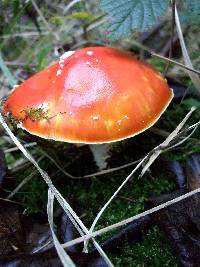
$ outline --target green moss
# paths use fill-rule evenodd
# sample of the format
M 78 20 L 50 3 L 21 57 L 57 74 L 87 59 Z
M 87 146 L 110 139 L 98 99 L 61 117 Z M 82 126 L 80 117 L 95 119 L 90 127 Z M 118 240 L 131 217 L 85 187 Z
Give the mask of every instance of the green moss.
M 176 259 L 173 255 L 166 239 L 157 227 L 152 228 L 147 234 L 143 234 L 143 238 L 141 243 L 133 244 L 131 245 L 126 242 L 120 254 L 120 255 L 115 256 L 112 254 L 109 255 L 115 267 L 121 266 L 136 267 L 176 267 L 180 266 Z
M 59 184 L 63 178 L 65 186 L 56 186 L 68 200 L 85 224 L 89 227 L 98 212 L 102 206 L 110 197 L 124 179 L 126 172 L 120 172 L 120 174 L 112 174 L 98 179 L 94 177 L 91 182 L 85 181 L 77 181 L 69 180 L 65 177 L 61 175 L 53 180 L 55 185 Z M 103 214 L 97 225 L 96 229 L 99 229 L 144 211 L 144 201 L 151 196 L 157 196 L 164 192 L 173 191 L 175 187 L 174 183 L 168 180 L 161 173 L 160 177 L 154 178 L 147 176 L 139 180 L 134 176 L 132 182 L 127 184 L 106 210 Z M 115 266 L 146 266 L 151 267 L 160 266 L 178 266 L 171 252 L 167 241 L 155 226 L 154 229 L 143 235 L 143 239 L 141 243 L 133 245 L 126 243 L 122 248 L 121 255 L 109 255 Z M 24 186 L 22 191 L 17 194 L 16 200 L 22 204 L 28 214 L 39 212 L 46 213 L 47 193 L 47 187 L 40 176 L 36 175 L 29 183 Z M 104 234 L 96 239 L 100 242 L 109 237 L 118 230 Z M 41 165 L 45 169 L 55 167 L 45 160 Z M 20 177 L 18 177 L 18 184 L 24 175 L 29 172 L 27 171 Z
M 34 121 L 40 120 L 43 119 L 47 119 L 48 121 L 48 116 L 46 115 L 46 111 L 41 107 L 39 108 L 28 108 L 23 110 L 24 114 L 25 112 L 26 118 L 32 119 L 30 120 Z

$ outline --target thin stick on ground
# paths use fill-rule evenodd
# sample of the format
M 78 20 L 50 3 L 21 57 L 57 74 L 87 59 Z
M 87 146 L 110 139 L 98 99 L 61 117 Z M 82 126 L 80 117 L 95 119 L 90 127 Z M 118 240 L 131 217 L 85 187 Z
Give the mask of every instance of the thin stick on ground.
M 143 159 L 139 159 L 137 160 L 132 162 L 116 167 L 108 169 L 93 173 L 86 175 L 85 175 L 81 178 L 90 178 L 95 176 L 99 176 L 107 174 L 121 170 L 132 166 L 140 162 Z
M 150 56 L 158 58 L 162 60 L 173 64 L 176 65 L 181 68 L 189 71 L 198 75 L 200 75 L 200 71 L 193 68 L 193 65 L 192 67 L 187 65 L 185 65 L 179 62 L 169 58 L 156 53 L 151 49 L 146 46 L 141 44 L 134 40 L 131 40 L 131 42 L 128 42 L 138 47 L 143 50 L 148 52 L 150 55 Z
M 2 201 L 8 202 L 16 204 L 21 205 L 19 202 L 10 200 L 8 199 L 0 198 L 1 202 Z
M 200 75 L 200 71 L 196 70 L 192 67 L 191 66 L 187 66 L 174 60 L 168 58 L 161 55 L 157 54 L 153 52 L 150 54 L 154 57 L 161 59 L 165 61 L 167 61 L 178 66 L 183 69 L 187 70 L 196 74 Z
M 13 148 L 9 148 L 5 150 L 4 149 L 4 153 L 9 153 L 14 152 L 19 150 L 19 148 L 17 147 L 11 147 Z M 38 144 L 35 142 L 30 143 L 24 144 L 24 147 L 28 148 L 31 147 L 35 146 Z
M 24 179 L 22 181 L 7 197 L 6 199 L 9 200 L 14 197 L 15 194 L 19 192 L 19 190 L 33 178 L 37 173 L 37 171 L 34 171 Z M 41 158 L 43 158 L 42 156 Z

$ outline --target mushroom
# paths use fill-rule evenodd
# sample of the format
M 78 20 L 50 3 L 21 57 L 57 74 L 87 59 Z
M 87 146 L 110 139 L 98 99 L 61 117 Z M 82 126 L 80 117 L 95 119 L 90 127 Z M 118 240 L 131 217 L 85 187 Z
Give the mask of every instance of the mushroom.
M 73 143 L 83 143 L 92 145 L 92 151 L 100 151 L 100 157 L 97 157 L 97 162 L 101 168 L 105 168 L 105 159 L 107 144 L 125 139 L 136 135 L 144 131 L 153 125 L 159 118 L 169 104 L 173 96 L 172 90 L 168 87 L 167 82 L 152 66 L 139 60 L 129 53 L 114 48 L 106 47 L 89 47 L 74 51 L 70 51 L 63 54 L 58 62 L 41 71 L 30 78 L 14 89 L 5 101 L 3 105 L 3 112 L 10 115 L 18 122 L 18 126 L 24 129 L 30 133 L 44 138 Z M 99 146 L 96 144 L 104 144 L 104 146 Z

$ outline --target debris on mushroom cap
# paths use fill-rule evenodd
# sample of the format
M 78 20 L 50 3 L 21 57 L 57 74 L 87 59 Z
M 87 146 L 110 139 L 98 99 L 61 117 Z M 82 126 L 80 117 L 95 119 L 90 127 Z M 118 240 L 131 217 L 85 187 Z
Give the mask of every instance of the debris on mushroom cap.
M 8 97 L 3 106 L 3 111 L 9 114 L 21 123 L 22 127 L 31 133 L 39 136 L 45 138 L 76 143 L 102 143 L 118 141 L 135 135 L 143 131 L 153 125 L 164 111 L 170 102 L 173 96 L 173 92 L 168 86 L 166 80 L 155 70 L 149 65 L 137 59 L 130 54 L 117 49 L 106 47 L 89 47 L 65 54 L 61 57 L 59 62 L 43 70 L 27 80 L 15 89 Z

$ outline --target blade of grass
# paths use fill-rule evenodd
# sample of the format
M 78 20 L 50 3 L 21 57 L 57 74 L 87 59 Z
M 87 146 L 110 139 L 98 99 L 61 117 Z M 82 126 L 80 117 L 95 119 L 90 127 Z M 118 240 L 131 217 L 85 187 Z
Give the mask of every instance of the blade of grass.
M 187 66 L 193 69 L 193 66 L 188 53 L 184 40 L 183 35 L 179 18 L 177 9 L 175 4 L 175 20 L 177 29 L 177 33 L 179 38 L 181 47 L 184 60 L 184 61 L 186 65 Z M 190 71 L 187 71 L 192 81 L 199 93 L 200 93 L 200 80 L 199 76 L 194 73 Z
M 53 213 L 54 194 L 51 190 L 50 188 L 48 191 L 48 198 L 47 209 L 48 219 L 52 235 L 55 246 L 56 249 L 60 259 L 64 267 L 75 267 L 75 265 L 62 246 L 56 236 L 54 230 Z
M 0 68 L 7 80 L 8 84 L 12 87 L 14 87 L 17 83 L 17 81 L 10 71 L 6 64 L 5 63 L 2 57 L 1 52 L 0 55 Z

